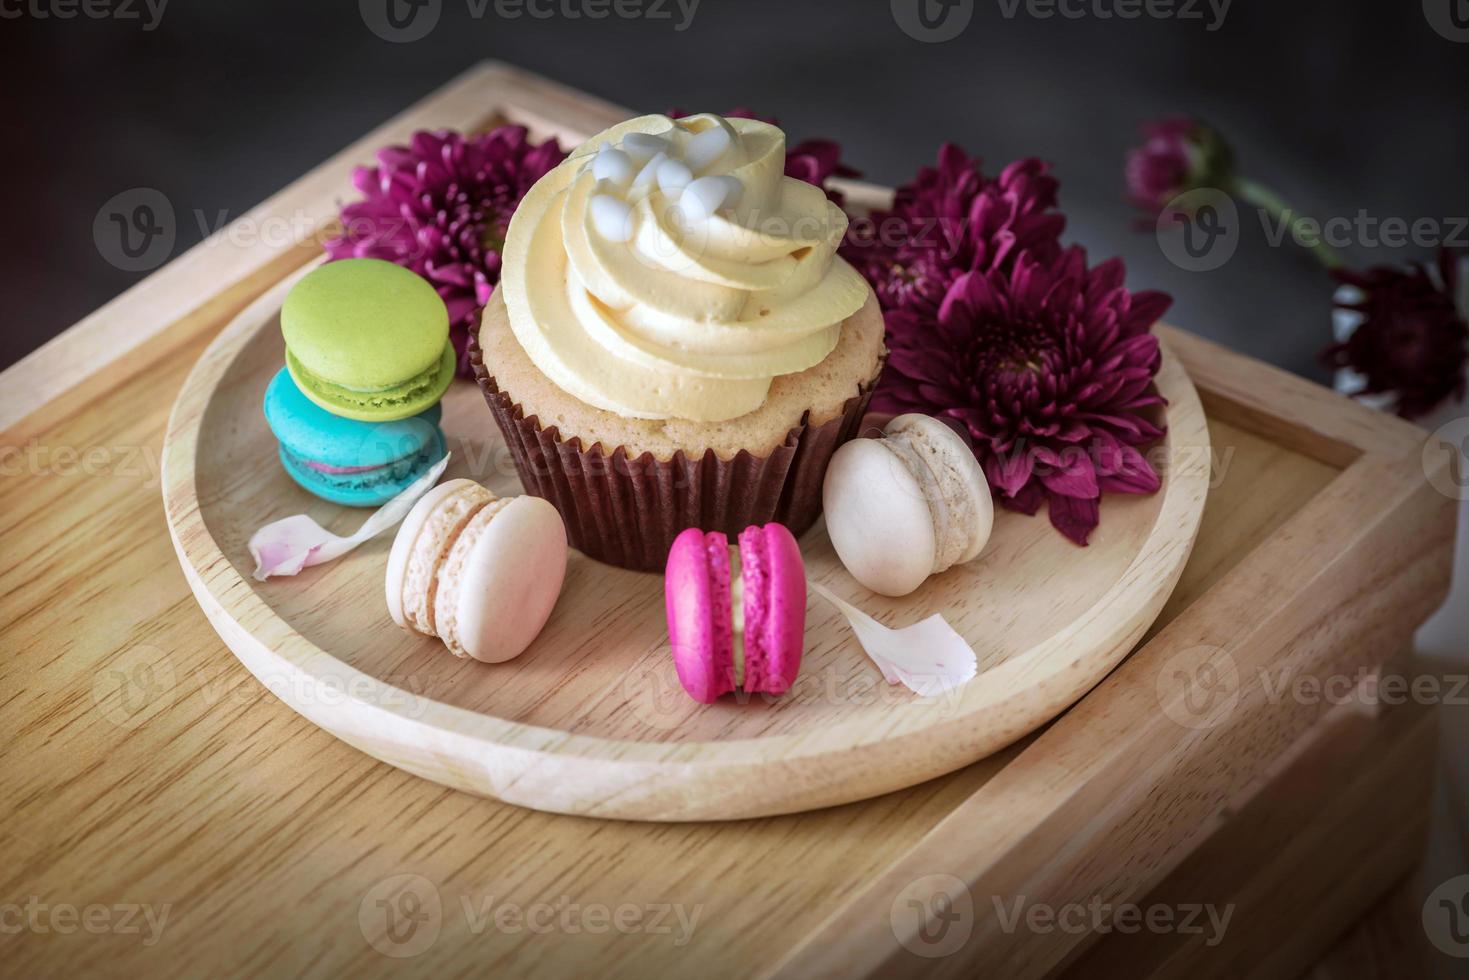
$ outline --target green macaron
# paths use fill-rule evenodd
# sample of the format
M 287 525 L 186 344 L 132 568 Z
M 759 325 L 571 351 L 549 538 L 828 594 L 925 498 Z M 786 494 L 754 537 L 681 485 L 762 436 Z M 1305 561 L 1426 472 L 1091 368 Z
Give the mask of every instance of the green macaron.
M 399 266 L 379 259 L 355 258 L 326 263 L 305 276 L 289 291 L 280 314 L 288 370 L 301 391 L 316 404 L 341 417 L 365 421 L 389 421 L 414 416 L 438 402 L 454 378 L 456 362 L 445 304 L 428 281 Z

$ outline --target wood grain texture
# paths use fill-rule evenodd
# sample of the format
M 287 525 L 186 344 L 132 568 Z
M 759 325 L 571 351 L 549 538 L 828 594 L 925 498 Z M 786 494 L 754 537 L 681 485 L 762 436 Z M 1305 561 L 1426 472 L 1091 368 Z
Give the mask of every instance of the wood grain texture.
M 92 473 L 42 469 L 0 482 L 0 528 L 23 560 L 0 570 L 0 613 L 7 655 L 0 659 L 0 800 L 4 800 L 0 902 L 147 903 L 172 906 L 159 943 L 143 947 L 143 936 L 31 934 L 7 938 L 7 964 L 17 975 L 254 973 L 330 975 L 457 974 L 553 975 L 591 969 L 616 978 L 674 973 L 695 960 L 709 976 L 744 976 L 771 964 L 965 799 L 1049 733 L 949 776 L 871 801 L 803 815 L 732 823 L 663 826 L 551 816 L 450 791 L 372 760 L 291 711 L 238 663 L 197 609 L 170 543 L 158 496 L 158 456 L 168 409 L 166 394 L 179 389 L 219 321 L 192 343 L 159 346 L 149 371 L 93 389 L 93 411 L 72 414 L 39 434 L 43 446 L 106 449 L 118 465 Z M 1290 453 L 1255 453 L 1258 442 L 1226 424 L 1212 423 L 1213 444 L 1240 448 L 1210 494 L 1204 528 L 1180 588 L 1200 569 L 1230 569 L 1325 487 L 1335 473 Z M 458 904 L 559 902 L 563 896 L 579 904 L 676 903 L 703 908 L 691 942 L 676 947 L 674 934 L 558 932 L 548 937 L 475 927 Z M 448 911 L 433 946 L 404 963 L 382 956 L 359 930 L 358 912 L 374 886 L 398 873 L 417 873 L 436 885 Z M 136 447 L 145 463 L 136 473 L 121 460 Z M 1228 528 L 1210 524 L 1213 512 L 1239 515 Z M 156 685 L 126 685 L 149 667 Z M 133 404 L 134 413 L 108 412 L 108 404 Z
M 1109 500 L 1107 519 L 1081 553 L 1044 522 L 1002 510 L 984 554 L 895 601 L 868 593 L 847 576 L 820 526 L 801 542 L 809 575 L 886 623 L 902 626 L 941 612 L 980 655 L 979 676 L 947 697 L 925 699 L 885 683 L 835 608 L 813 595 L 809 601 L 802 673 L 788 696 L 701 706 L 681 694 L 668 649 L 661 577 L 614 569 L 573 553 L 561 599 L 545 631 L 522 657 L 501 666 L 450 657 L 437 642 L 394 630 L 384 607 L 382 578 L 391 536 L 295 578 L 255 584 L 246 541 L 258 526 L 303 511 L 343 534 L 362 520 L 362 512 L 317 502 L 274 465 L 275 442 L 259 411 L 264 389 L 283 363 L 278 308 L 299 272 L 269 291 L 227 327 L 205 353 L 177 398 L 164 446 L 164 496 L 170 527 L 192 589 L 221 636 L 259 680 L 300 712 L 365 752 L 446 785 L 539 809 L 625 819 L 732 819 L 817 808 L 874 796 L 951 772 L 1014 741 L 1056 715 L 1109 672 L 1154 621 L 1184 568 L 1202 518 L 1211 468 L 1208 432 L 1197 394 L 1175 360 L 1167 355 L 1156 383 L 1166 400 L 1166 438 L 1155 452 L 1167 476 L 1157 495 Z M 502 495 L 521 492 L 508 452 L 475 385 L 459 382 L 445 399 L 444 427 L 457 460 L 445 476 L 475 478 Z
M 1301 976 L 1349 922 L 1361 916 L 1423 853 L 1433 781 L 1437 709 L 1423 704 L 1396 704 L 1383 713 L 1371 711 L 1372 689 L 1364 682 L 1318 722 L 1300 747 L 1269 780 L 1247 789 L 1231 806 L 1229 818 L 1215 835 L 1139 901 L 1142 906 L 1181 907 L 1205 902 L 1221 910 L 1233 905 L 1227 927 L 1221 931 L 1095 934 L 1095 943 L 1067 967 L 1067 976 L 1107 978 L 1293 978 Z M 1234 855 L 1255 851 L 1273 855 L 1263 866 L 1231 859 Z M 1400 976 L 1416 976 L 1421 971 L 1404 969 Z
M 1302 980 L 1426 980 L 1437 975 L 1449 980 L 1464 971 L 1454 971 L 1455 964 L 1445 956 L 1442 973 L 1433 973 L 1433 966 L 1425 962 L 1421 916 L 1422 899 L 1418 892 L 1418 873 L 1407 876 L 1387 892 L 1352 929 L 1338 939 L 1327 954 L 1301 975 Z
M 1030 764 L 1009 767 L 952 812 L 938 828 L 837 912 L 779 971 L 783 975 L 905 974 L 946 975 L 975 970 L 1037 976 L 1057 967 L 1081 936 L 1052 935 L 1043 946 L 1002 928 L 997 918 L 978 920 L 964 954 L 930 962 L 908 953 L 886 918 L 890 903 L 912 882 L 939 869 L 962 879 L 972 895 L 1024 896 L 1057 907 L 1077 893 L 1118 900 L 1141 894 L 1205 838 L 1228 803 L 1304 735 L 1326 705 L 1282 695 L 1301 675 L 1351 675 L 1409 647 L 1412 628 L 1441 602 L 1450 561 L 1452 507 L 1402 460 L 1364 455 L 1128 660 L 1095 693 L 1062 718 L 1028 754 Z M 1200 684 L 1222 691 L 1201 716 L 1189 706 Z M 1080 855 L 1116 848 L 1118 861 L 1078 861 Z M 1109 693 L 1125 701 L 1131 691 L 1132 710 L 1106 710 Z M 1147 691 L 1162 710 L 1139 715 Z M 1161 771 L 1172 774 L 1164 789 L 1148 777 Z
M 1263 365 L 1195 335 L 1162 324 L 1157 330 L 1178 352 L 1205 396 L 1206 409 L 1214 416 L 1242 425 L 1284 447 L 1335 466 L 1347 466 L 1364 452 L 1392 456 L 1421 447 L 1424 434 L 1415 425 L 1391 414 L 1374 410 L 1277 367 Z
M 139 342 L 118 359 L 79 332 L 57 346 L 106 367 L 38 404 L 39 384 L 19 403 L 26 416 L 0 435 L 0 538 L 10 559 L 0 568 L 0 911 L 8 925 L 26 904 L 132 906 L 134 919 L 98 933 L 30 928 L 0 934 L 2 972 L 18 976 L 479 976 L 741 976 L 766 973 L 822 935 L 854 973 L 877 972 L 897 942 L 875 943 L 892 908 L 871 905 L 871 884 L 913 854 L 961 838 L 931 864 L 977 880 L 1040 882 L 1040 898 L 1087 901 L 1096 893 L 1143 898 L 1228 821 L 1232 801 L 1314 729 L 1317 710 L 1243 691 L 1233 721 L 1205 731 L 1160 725 L 1156 665 L 1239 623 L 1251 637 L 1230 648 L 1247 665 L 1267 661 L 1289 670 L 1356 670 L 1409 631 L 1419 606 L 1395 602 L 1392 581 L 1406 551 L 1425 541 L 1415 581 L 1426 604 L 1446 586 L 1448 501 L 1400 491 L 1421 433 L 1367 432 L 1328 418 L 1358 408 L 1308 385 L 1313 428 L 1338 427 L 1323 454 L 1275 408 L 1300 403 L 1302 383 L 1232 356 L 1229 378 L 1211 377 L 1207 347 L 1172 345 L 1203 389 L 1216 465 L 1199 539 L 1172 599 L 1136 654 L 1054 724 L 1003 752 L 948 776 L 872 800 L 801 815 L 714 824 L 651 825 L 547 815 L 445 789 L 368 758 L 288 709 L 237 662 L 198 610 L 175 556 L 159 500 L 160 450 L 170 402 L 211 339 L 251 301 L 318 251 L 308 243 L 235 281 L 169 279 L 184 317 L 138 317 Z M 433 941 L 406 960 L 385 955 L 383 889 L 398 874 L 420 875 L 442 899 Z M 514 76 L 536 99 L 491 87 L 473 97 L 478 107 L 534 102 L 552 126 L 567 90 Z M 619 931 L 605 917 L 620 906 L 674 905 L 698 918 L 687 940 L 667 919 Z M 539 903 L 576 910 L 546 934 L 484 915 Z M 1022 936 L 1003 952 L 1018 976 L 1041 971 L 1055 936 Z M 1366 455 L 1393 477 L 1378 484 L 1340 477 Z M 1246 841 L 1228 855 L 1238 865 L 1266 868 L 1275 856 Z M 168 911 L 160 933 L 137 930 L 140 905 Z M 587 131 L 597 127 L 597 103 L 573 101 Z M 1379 795 L 1392 796 L 1413 784 L 1387 775 Z M 1319 884 L 1338 874 L 1330 864 L 1303 868 Z M 829 921 L 851 921 L 851 936 L 821 931 Z M 1267 413 L 1238 409 L 1249 392 Z M 1126 734 L 1136 724 L 1158 744 Z M 1210 384 L 1237 394 L 1214 399 Z

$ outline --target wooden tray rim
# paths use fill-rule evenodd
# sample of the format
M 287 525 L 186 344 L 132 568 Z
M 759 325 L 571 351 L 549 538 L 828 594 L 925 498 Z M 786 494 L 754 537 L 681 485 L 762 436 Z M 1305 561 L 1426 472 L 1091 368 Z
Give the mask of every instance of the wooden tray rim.
M 857 751 L 873 744 L 911 737 L 928 738 L 962 729 L 965 720 L 1010 698 L 1023 678 L 1025 691 L 1037 690 L 1064 673 L 1083 668 L 1085 683 L 1070 683 L 1063 703 L 1046 702 L 1031 713 L 1045 712 L 1025 732 L 1043 723 L 1099 681 L 1127 652 L 1158 613 L 1182 571 L 1200 523 L 1208 478 L 1208 466 L 1188 466 L 1170 473 L 1162 491 L 1163 502 L 1147 538 L 1125 572 L 1091 608 L 1035 647 L 984 673 L 965 686 L 953 711 L 942 722 L 923 724 L 917 711 L 878 732 L 857 720 L 820 731 L 713 742 L 624 741 L 519 723 L 425 698 L 386 683 L 342 661 L 289 627 L 240 575 L 209 534 L 200 510 L 194 473 L 204 409 L 239 350 L 276 311 L 286 288 L 317 263 L 310 263 L 264 293 L 231 322 L 210 345 L 191 372 L 171 412 L 163 453 L 164 496 L 170 532 L 189 583 L 216 629 L 256 676 L 288 674 L 314 684 L 328 678 L 336 689 L 363 693 L 335 705 L 292 706 L 337 733 L 343 725 L 336 713 L 369 711 L 381 723 L 429 732 L 435 745 L 462 739 L 459 750 L 528 752 L 551 758 L 578 757 L 601 765 L 638 766 L 672 763 L 695 764 L 712 755 L 725 765 L 752 766 L 776 759 L 790 761 Z M 1208 451 L 1208 432 L 1198 394 L 1167 346 L 1157 385 L 1168 400 L 1169 444 Z M 1106 631 L 1107 641 L 1079 659 L 1057 656 L 1083 629 Z M 1158 582 L 1153 591 L 1137 591 L 1132 583 L 1150 573 Z

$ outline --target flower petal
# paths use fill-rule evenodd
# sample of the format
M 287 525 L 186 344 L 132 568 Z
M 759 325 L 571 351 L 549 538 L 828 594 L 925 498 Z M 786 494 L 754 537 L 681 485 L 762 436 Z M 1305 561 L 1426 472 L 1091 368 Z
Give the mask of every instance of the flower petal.
M 1081 546 L 1087 546 L 1090 532 L 1098 526 L 1100 517 L 1099 510 L 1099 502 L 1097 498 L 1083 498 L 1052 495 L 1049 500 L 1049 517 L 1053 526 L 1069 539 Z

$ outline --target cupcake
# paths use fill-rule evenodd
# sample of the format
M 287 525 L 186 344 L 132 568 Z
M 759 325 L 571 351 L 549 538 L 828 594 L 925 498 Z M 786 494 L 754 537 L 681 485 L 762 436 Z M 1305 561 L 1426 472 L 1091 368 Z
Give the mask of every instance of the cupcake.
M 837 253 L 847 219 L 819 188 L 784 175 L 785 135 L 770 123 L 705 114 L 674 121 L 656 114 L 633 119 L 592 138 L 530 189 L 511 220 L 504 248 L 502 278 L 471 340 L 470 361 L 528 491 L 548 499 L 563 514 L 572 546 L 601 561 L 640 570 L 661 571 L 674 538 L 688 526 L 734 534 L 751 524 L 782 523 L 799 535 L 819 514 L 823 474 L 834 450 L 855 433 L 885 356 L 882 319 L 870 287 Z

